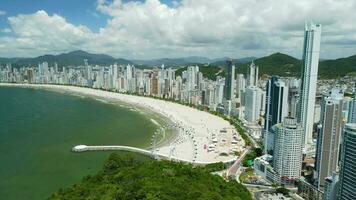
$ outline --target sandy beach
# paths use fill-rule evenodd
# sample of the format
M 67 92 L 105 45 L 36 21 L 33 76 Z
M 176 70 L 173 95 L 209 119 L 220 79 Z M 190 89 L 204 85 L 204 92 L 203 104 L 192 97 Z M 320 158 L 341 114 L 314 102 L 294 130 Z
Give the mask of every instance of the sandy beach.
M 226 120 L 206 112 L 175 103 L 147 97 L 128 95 L 112 92 L 104 91 L 96 89 L 86 88 L 72 86 L 52 85 L 12 84 L 4 83 L 0 83 L 0 86 L 29 87 L 34 88 L 39 88 L 64 91 L 65 92 L 74 93 L 96 97 L 105 98 L 112 100 L 116 100 L 128 103 L 134 106 L 140 106 L 161 114 L 174 122 L 175 128 L 179 129 L 177 136 L 168 144 L 162 146 L 157 149 L 157 153 L 169 156 L 170 155 L 178 160 L 193 161 L 197 163 L 203 163 L 228 162 L 236 159 L 236 156 L 230 152 L 232 147 L 230 143 L 234 143 L 234 149 L 242 152 L 244 148 L 244 142 L 240 136 L 232 126 Z M 216 147 L 213 151 L 208 147 L 214 144 Z M 233 138 L 237 139 L 233 142 L 228 138 Z M 223 139 L 218 135 L 224 134 Z

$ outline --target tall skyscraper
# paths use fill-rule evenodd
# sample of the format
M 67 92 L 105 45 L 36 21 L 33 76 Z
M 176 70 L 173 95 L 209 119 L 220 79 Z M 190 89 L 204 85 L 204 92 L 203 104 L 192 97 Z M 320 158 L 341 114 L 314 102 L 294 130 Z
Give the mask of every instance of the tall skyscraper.
M 273 130 L 275 135 L 274 142 L 274 155 L 273 166 L 279 178 L 281 183 L 286 184 L 290 184 L 292 183 L 301 176 L 302 160 L 302 139 L 303 131 L 300 125 L 295 118 L 287 117 L 283 120 L 283 123 L 280 123 L 273 126 Z
M 236 97 L 239 98 L 241 103 L 244 96 L 243 95 L 245 91 L 245 79 L 243 74 L 237 74 L 236 77 Z
M 348 123 L 356 123 L 356 84 L 355 82 L 354 91 L 354 96 L 351 102 L 350 103 L 348 114 Z
M 276 76 L 272 76 L 272 78 L 267 82 L 266 87 L 266 108 L 264 128 L 264 140 L 265 146 L 264 144 L 265 150 L 264 148 L 265 153 L 273 149 L 273 140 L 274 142 L 273 134 L 271 131 L 272 126 L 283 121 L 284 117 L 287 117 L 288 113 L 288 88 L 283 81 L 282 81 Z
M 319 56 L 320 47 L 321 31 L 321 25 L 319 24 L 307 23 L 305 27 L 304 44 L 303 51 L 301 79 L 301 88 L 299 104 L 299 108 L 297 114 L 298 120 L 301 124 L 303 128 L 304 135 L 303 136 L 304 141 L 303 146 L 305 150 L 308 148 L 308 144 L 312 143 L 312 139 L 314 118 L 314 112 L 316 91 L 318 70 Z
M 235 79 L 235 66 L 233 65 L 232 60 L 228 60 L 227 62 L 226 60 L 227 68 L 227 72 L 225 78 L 225 87 L 224 96 L 226 100 L 230 100 L 234 99 L 235 83 L 234 85 Z
M 318 126 L 318 135 L 316 157 L 316 163 L 315 167 L 316 171 L 315 175 L 316 183 L 319 189 L 323 189 L 325 182 L 326 177 L 332 176 L 333 171 L 336 171 L 338 165 L 339 151 L 340 140 L 343 124 L 343 93 L 339 93 L 339 90 L 332 90 L 332 94 L 328 97 L 324 97 L 321 108 L 321 118 L 320 123 Z
M 349 123 L 345 125 L 342 140 L 343 140 L 340 157 L 340 174 L 339 178 L 340 182 L 338 196 L 338 200 L 354 200 L 356 196 L 356 192 L 355 188 L 356 182 L 356 169 L 355 165 L 356 161 L 356 123 Z
M 262 96 L 262 90 L 259 88 L 255 86 L 249 86 L 251 87 L 247 87 L 245 94 L 245 120 L 251 123 L 257 123 L 258 120 L 260 115 L 261 110 Z
M 335 172 L 333 172 L 332 176 L 327 177 L 325 180 L 324 193 L 323 200 L 335 200 L 337 199 L 337 195 L 339 188 L 339 173 Z
M 247 73 L 247 86 L 257 86 L 258 80 L 258 73 L 259 69 L 258 66 L 255 65 L 253 61 L 252 62 L 249 67 Z

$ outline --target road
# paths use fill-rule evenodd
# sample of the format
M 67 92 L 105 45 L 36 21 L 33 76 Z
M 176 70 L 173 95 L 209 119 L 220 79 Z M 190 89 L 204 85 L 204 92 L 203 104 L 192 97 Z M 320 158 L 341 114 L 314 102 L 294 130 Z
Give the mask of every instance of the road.
M 243 153 L 232 165 L 228 170 L 227 176 L 230 177 L 235 177 L 236 175 L 237 170 L 238 170 L 241 165 L 241 162 L 244 158 L 249 152 L 250 151 L 250 147 L 247 147 L 245 151 Z
M 227 176 L 230 177 L 236 177 L 236 174 L 238 170 L 241 166 L 241 162 L 248 153 L 250 152 L 251 148 L 249 147 L 247 147 L 245 151 L 243 153 L 233 164 L 228 170 Z M 259 148 L 260 146 L 256 141 L 256 140 L 249 135 L 246 130 L 243 124 L 241 123 L 237 120 L 233 118 L 232 117 L 233 122 L 239 125 L 245 132 L 247 136 L 248 136 L 252 143 L 252 146 L 255 148 Z

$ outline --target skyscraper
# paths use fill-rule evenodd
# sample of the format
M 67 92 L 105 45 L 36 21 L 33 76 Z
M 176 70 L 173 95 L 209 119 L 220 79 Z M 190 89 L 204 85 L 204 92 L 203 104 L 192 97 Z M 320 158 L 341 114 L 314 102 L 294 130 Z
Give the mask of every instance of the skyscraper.
M 319 189 L 323 189 L 326 177 L 332 176 L 333 171 L 336 171 L 338 164 L 339 152 L 340 138 L 342 130 L 343 124 L 343 94 L 334 89 L 329 97 L 324 97 L 321 108 L 321 118 L 320 123 L 318 126 L 318 134 L 316 158 L 316 163 L 315 167 L 316 171 L 316 183 Z
M 235 84 L 234 83 L 235 71 L 235 67 L 232 62 L 232 60 L 228 60 L 227 62 L 226 60 L 227 66 L 227 72 L 225 78 L 225 87 L 224 96 L 226 100 L 230 100 L 234 99 L 234 95 L 235 87 L 234 89 Z
M 327 177 L 325 180 L 324 193 L 323 200 L 335 200 L 337 199 L 337 195 L 339 188 L 339 173 L 335 172 L 333 172 L 332 176 Z
M 247 73 L 247 86 L 257 86 L 258 80 L 258 73 L 259 69 L 258 66 L 255 65 L 253 61 L 252 62 L 249 67 Z
M 302 160 L 302 139 L 303 131 L 301 127 L 297 122 L 295 118 L 287 117 L 283 120 L 283 123 L 280 123 L 273 126 L 273 130 L 275 135 L 274 142 L 274 155 L 273 166 L 282 184 L 288 184 L 292 183 L 301 176 Z
M 354 96 L 351 102 L 350 103 L 348 114 L 348 123 L 356 123 L 356 84 L 355 82 L 354 91 Z
M 356 192 L 355 188 L 356 182 L 356 169 L 355 165 L 356 161 L 356 123 L 349 123 L 345 125 L 343 135 L 343 140 L 340 157 L 340 175 L 339 177 L 340 183 L 338 195 L 338 200 L 354 200 L 356 196 Z
M 255 86 L 249 86 L 251 87 L 247 87 L 245 94 L 245 118 L 248 122 L 253 123 L 257 123 L 258 120 L 260 115 L 261 110 L 262 94 L 262 90 L 259 88 Z
M 303 128 L 303 139 L 304 141 L 303 146 L 305 150 L 308 148 L 308 144 L 312 142 L 314 115 L 315 100 L 316 92 L 317 80 L 319 57 L 320 46 L 321 30 L 321 24 L 306 23 L 305 30 L 304 40 L 302 64 L 301 81 L 301 90 L 299 104 L 299 108 L 297 114 L 298 120 L 301 124 Z
M 272 76 L 272 78 L 267 82 L 266 87 L 266 108 L 264 128 L 264 141 L 265 153 L 273 149 L 273 135 L 271 131 L 272 126 L 278 123 L 281 123 L 284 118 L 288 115 L 288 88 L 283 81 L 279 80 L 278 76 Z

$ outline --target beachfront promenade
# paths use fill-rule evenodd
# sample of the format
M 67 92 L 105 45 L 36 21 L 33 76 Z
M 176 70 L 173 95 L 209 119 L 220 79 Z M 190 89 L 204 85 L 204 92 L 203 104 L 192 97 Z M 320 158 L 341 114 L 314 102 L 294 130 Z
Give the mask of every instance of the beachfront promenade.
M 149 156 L 156 159 L 173 160 L 177 160 L 186 163 L 188 163 L 196 165 L 202 165 L 211 164 L 211 162 L 194 162 L 191 160 L 187 160 L 179 158 L 177 158 L 173 156 L 169 156 L 162 154 L 158 152 L 154 152 L 152 151 L 134 147 L 126 146 L 117 146 L 119 145 L 111 146 L 92 146 L 82 145 L 78 145 L 72 148 L 73 153 L 74 152 L 98 151 L 124 151 L 137 153 Z M 232 160 L 227 160 L 223 162 L 225 163 L 231 163 L 235 161 L 235 159 L 230 159 Z

